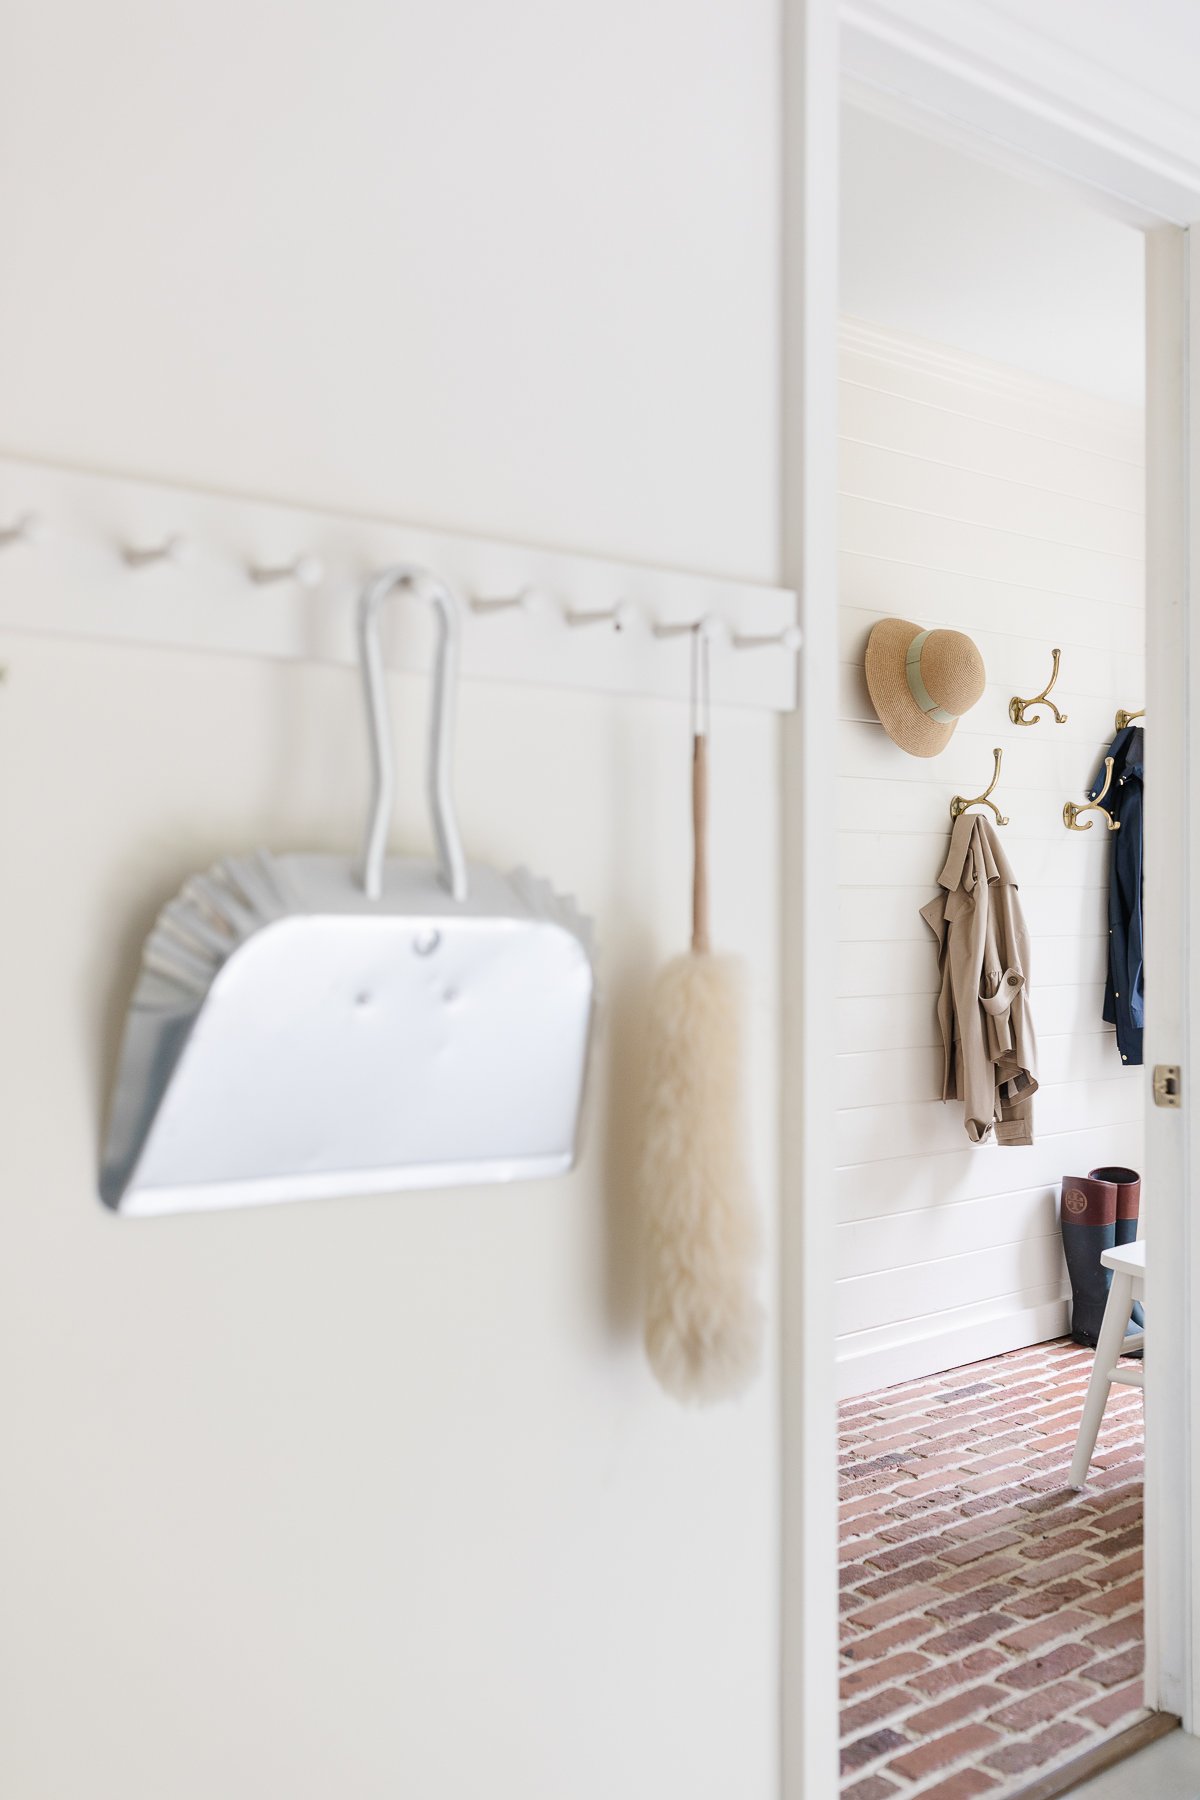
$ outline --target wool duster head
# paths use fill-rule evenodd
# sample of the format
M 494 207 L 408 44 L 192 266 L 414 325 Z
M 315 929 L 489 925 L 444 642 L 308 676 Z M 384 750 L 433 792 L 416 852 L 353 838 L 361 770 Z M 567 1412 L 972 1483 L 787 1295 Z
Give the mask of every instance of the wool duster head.
M 701 659 L 708 646 L 695 644 L 693 666 L 693 932 L 691 952 L 670 961 L 659 974 L 651 997 L 647 1052 L 647 1105 L 637 1179 L 646 1275 L 645 1341 L 650 1364 L 664 1389 L 682 1402 L 707 1403 L 738 1396 L 750 1384 L 761 1362 L 764 1317 L 755 1289 L 762 1240 L 746 1165 L 742 1090 L 744 974 L 739 960 L 710 952 L 706 858 L 707 816 L 707 729 L 699 707 Z

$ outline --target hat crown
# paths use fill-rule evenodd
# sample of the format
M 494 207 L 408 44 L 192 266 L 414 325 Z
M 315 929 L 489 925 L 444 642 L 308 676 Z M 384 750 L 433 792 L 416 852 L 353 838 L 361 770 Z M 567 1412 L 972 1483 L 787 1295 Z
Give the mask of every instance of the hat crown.
M 958 718 L 970 710 L 983 695 L 986 684 L 986 672 L 981 655 L 969 637 L 957 631 L 939 628 L 928 632 L 920 654 L 920 675 L 928 694 L 940 709 Z

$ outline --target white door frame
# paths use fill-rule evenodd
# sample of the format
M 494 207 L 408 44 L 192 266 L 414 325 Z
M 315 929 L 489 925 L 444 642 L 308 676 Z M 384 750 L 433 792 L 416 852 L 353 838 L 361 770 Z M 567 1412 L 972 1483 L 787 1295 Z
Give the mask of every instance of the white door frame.
M 836 0 L 783 0 L 781 576 L 800 590 L 804 633 L 799 710 L 783 727 L 784 870 L 783 1181 L 781 1218 L 782 1432 L 781 1750 L 783 1800 L 832 1800 L 837 1791 L 836 1419 L 834 1393 L 831 1022 L 836 931 L 836 847 L 831 774 L 836 730 L 838 233 L 837 146 L 841 71 Z M 1121 212 L 1147 231 L 1147 691 L 1152 769 L 1146 800 L 1148 1025 L 1146 1039 L 1148 1306 L 1154 1340 L 1146 1371 L 1150 1439 L 1146 1481 L 1147 1704 L 1180 1715 L 1187 1731 L 1200 1734 L 1200 1611 L 1193 1599 L 1200 1563 L 1200 1305 L 1200 1233 L 1193 1226 L 1191 1196 L 1200 1191 L 1200 1088 L 1191 1053 L 1190 1018 L 1200 1015 L 1200 935 L 1189 928 L 1200 900 L 1200 775 L 1192 779 L 1189 700 L 1200 710 L 1200 630 L 1189 627 L 1200 574 L 1189 547 L 1200 540 L 1200 457 L 1193 468 L 1189 445 L 1200 442 L 1200 351 L 1193 378 L 1190 344 L 1200 345 L 1200 224 L 1190 232 L 1182 181 L 1167 194 L 1139 144 L 1113 130 L 1098 147 L 1092 120 L 1064 105 L 1055 111 L 1054 173 L 1107 207 L 1119 192 Z M 886 103 L 919 123 L 934 105 L 942 125 L 975 117 L 983 78 L 961 57 L 952 69 L 930 49 L 937 82 L 918 80 L 923 50 L 906 43 L 907 72 Z M 1045 107 L 1022 108 L 1019 93 L 1001 128 L 990 118 L 997 161 L 1046 171 Z M 1180 1063 L 1185 1073 L 1182 1109 L 1157 1109 L 1149 1102 L 1155 1062 Z M 870 8 L 845 0 L 853 22 Z
M 1200 961 L 1193 924 L 1200 895 L 1200 781 L 1194 778 L 1189 713 L 1200 704 L 1200 633 L 1192 630 L 1198 574 L 1189 546 L 1200 539 L 1197 468 L 1189 446 L 1200 441 L 1200 402 L 1190 345 L 1200 342 L 1200 229 L 1162 225 L 1147 231 L 1147 692 L 1149 778 L 1146 790 L 1146 985 L 1150 998 L 1145 1039 L 1147 1096 L 1147 1318 L 1153 1320 L 1153 1349 L 1147 1351 L 1146 1570 L 1147 1702 L 1180 1715 L 1188 1731 L 1200 1729 L 1200 1665 L 1195 1584 L 1200 1565 L 1200 1522 L 1197 1518 L 1200 1384 L 1195 1381 L 1200 1344 L 1200 1309 L 1190 1304 L 1200 1272 L 1200 1236 L 1194 1221 L 1199 1141 L 1192 1024 L 1200 996 Z M 1151 1104 L 1152 1070 L 1156 1063 L 1179 1064 L 1184 1072 L 1183 1105 L 1176 1111 Z

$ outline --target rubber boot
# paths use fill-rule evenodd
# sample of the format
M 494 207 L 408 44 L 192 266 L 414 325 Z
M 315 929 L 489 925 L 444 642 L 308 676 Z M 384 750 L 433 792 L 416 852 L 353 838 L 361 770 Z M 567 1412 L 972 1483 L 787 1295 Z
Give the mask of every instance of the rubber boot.
M 1102 1252 L 1114 1246 L 1116 1238 L 1117 1188 L 1113 1182 L 1088 1176 L 1063 1178 L 1060 1219 L 1063 1248 L 1072 1290 L 1071 1337 L 1077 1343 L 1095 1349 L 1108 1295 L 1110 1273 L 1101 1263 Z
M 1137 1172 L 1127 1167 L 1100 1167 L 1089 1172 L 1089 1179 L 1113 1183 L 1117 1189 L 1115 1243 L 1119 1246 L 1136 1241 L 1140 1204 L 1141 1177 Z M 1132 1325 L 1139 1330 L 1144 1329 L 1144 1317 L 1141 1302 L 1136 1302 L 1133 1307 Z

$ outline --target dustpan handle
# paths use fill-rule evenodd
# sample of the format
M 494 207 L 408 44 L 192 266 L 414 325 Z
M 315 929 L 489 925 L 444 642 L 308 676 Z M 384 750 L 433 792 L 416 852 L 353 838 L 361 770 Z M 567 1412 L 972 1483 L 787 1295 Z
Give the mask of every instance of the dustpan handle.
M 427 792 L 437 848 L 440 880 L 456 901 L 465 901 L 468 892 L 466 865 L 452 799 L 450 767 L 459 636 L 459 613 L 454 594 L 438 578 L 416 565 L 391 566 L 372 578 L 360 597 L 357 620 L 360 660 L 367 706 L 372 773 L 372 789 L 368 826 L 363 848 L 361 878 L 367 897 L 378 900 L 382 893 L 384 860 L 395 787 L 394 760 L 378 616 L 383 601 L 398 587 L 404 587 L 432 603 L 438 627 L 427 770 Z

